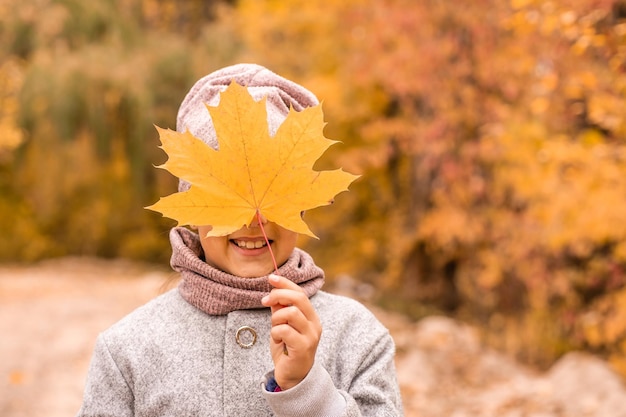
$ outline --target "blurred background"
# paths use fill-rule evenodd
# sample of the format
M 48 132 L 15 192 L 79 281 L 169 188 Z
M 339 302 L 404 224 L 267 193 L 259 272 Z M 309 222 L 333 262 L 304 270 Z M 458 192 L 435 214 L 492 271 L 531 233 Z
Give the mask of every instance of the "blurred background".
M 25 264 L 71 256 L 124 259 L 168 266 L 170 251 L 167 232 L 175 223 L 143 208 L 175 190 L 177 178 L 153 167 L 165 161 L 154 125 L 174 129 L 177 107 L 192 84 L 206 73 L 237 62 L 256 62 L 311 89 L 323 102 L 327 137 L 342 141 L 321 158 L 318 169 L 338 166 L 363 176 L 331 206 L 307 212 L 307 222 L 320 239 L 300 242 L 327 272 L 329 284 L 347 278 L 369 289 L 370 302 L 416 319 L 439 313 L 479 326 L 488 344 L 534 366 L 547 367 L 567 351 L 582 350 L 601 356 L 626 377 L 626 0 L 481 0 L 462 2 L 432 0 L 189 1 L 185 0 L 0 0 L 0 263 Z

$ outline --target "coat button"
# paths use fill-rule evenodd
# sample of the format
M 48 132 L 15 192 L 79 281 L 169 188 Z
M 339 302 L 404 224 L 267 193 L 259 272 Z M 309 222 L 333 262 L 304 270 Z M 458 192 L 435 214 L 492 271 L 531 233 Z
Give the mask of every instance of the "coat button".
M 242 326 L 237 330 L 235 338 L 238 345 L 243 348 L 248 349 L 252 347 L 256 343 L 257 339 L 257 334 L 255 329 L 249 326 Z

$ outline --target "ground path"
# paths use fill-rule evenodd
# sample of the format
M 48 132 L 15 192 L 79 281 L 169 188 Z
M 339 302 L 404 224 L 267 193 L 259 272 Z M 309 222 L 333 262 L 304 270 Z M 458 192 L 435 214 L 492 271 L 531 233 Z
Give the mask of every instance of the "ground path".
M 65 417 L 74 415 L 80 404 L 85 374 L 97 334 L 138 306 L 175 285 L 177 276 L 167 271 L 123 261 L 68 258 L 29 266 L 0 266 L 0 417 Z M 522 366 L 499 354 L 481 346 L 475 332 L 467 326 L 442 317 L 427 318 L 417 323 L 411 323 L 396 314 L 375 310 L 375 314 L 389 327 L 398 346 L 397 364 L 407 417 L 626 417 L 626 391 L 620 378 L 601 361 L 588 355 L 571 354 L 562 359 L 548 372 L 540 374 Z

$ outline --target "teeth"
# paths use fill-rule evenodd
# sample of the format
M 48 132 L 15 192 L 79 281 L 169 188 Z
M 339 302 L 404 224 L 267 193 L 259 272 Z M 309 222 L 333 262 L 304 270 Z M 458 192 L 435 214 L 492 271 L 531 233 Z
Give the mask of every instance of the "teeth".
M 249 249 L 261 248 L 265 246 L 266 246 L 266 242 L 261 240 L 259 241 L 235 241 L 235 242 L 239 247 Z

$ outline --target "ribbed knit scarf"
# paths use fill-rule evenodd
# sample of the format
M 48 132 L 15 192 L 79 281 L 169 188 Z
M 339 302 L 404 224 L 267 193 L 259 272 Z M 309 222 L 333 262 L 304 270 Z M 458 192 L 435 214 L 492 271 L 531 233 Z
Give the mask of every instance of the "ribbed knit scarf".
M 261 298 L 269 293 L 272 287 L 268 282 L 267 276 L 255 278 L 244 278 L 229 274 L 207 264 L 203 259 L 203 252 L 199 237 L 196 233 L 182 227 L 175 227 L 170 232 L 170 240 L 173 251 L 170 264 L 175 271 L 180 272 L 182 279 L 178 288 L 181 295 L 186 301 L 210 315 L 224 315 L 236 310 L 262 308 Z M 301 249 L 295 248 L 288 260 L 278 270 L 278 274 L 289 279 L 299 285 L 309 297 L 313 296 L 322 286 L 324 282 L 324 274 L 322 269 L 316 266 L 311 256 Z

